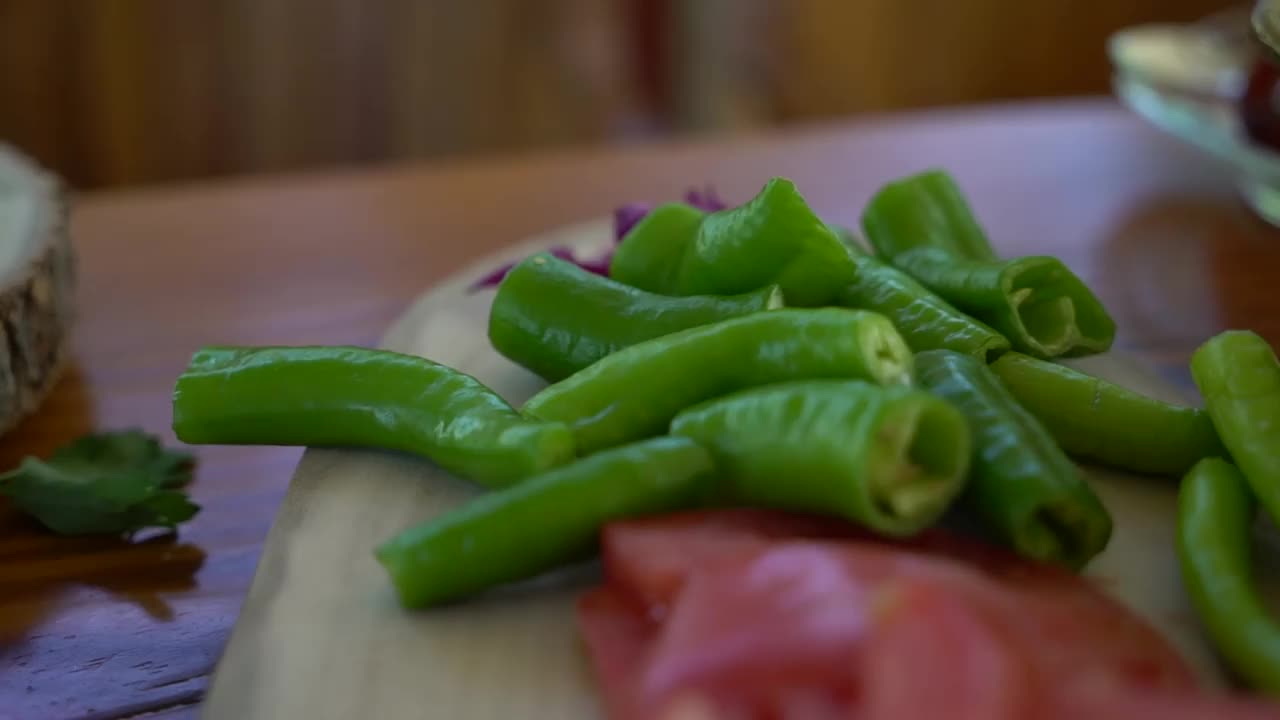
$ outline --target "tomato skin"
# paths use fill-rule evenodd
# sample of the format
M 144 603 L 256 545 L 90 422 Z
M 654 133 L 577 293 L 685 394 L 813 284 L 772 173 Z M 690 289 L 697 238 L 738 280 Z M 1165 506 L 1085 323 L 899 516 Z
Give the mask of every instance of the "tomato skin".
M 1050 565 L 1031 562 L 980 541 L 937 530 L 907 541 L 886 541 L 830 519 L 758 510 L 697 511 L 616 523 L 602 534 L 606 584 L 580 598 L 579 621 L 610 718 L 617 720 L 782 720 L 958 718 L 1168 718 L 1212 717 L 1227 720 L 1279 719 L 1273 705 L 1210 695 L 1198 688 L 1188 667 L 1167 642 L 1148 625 L 1082 577 Z

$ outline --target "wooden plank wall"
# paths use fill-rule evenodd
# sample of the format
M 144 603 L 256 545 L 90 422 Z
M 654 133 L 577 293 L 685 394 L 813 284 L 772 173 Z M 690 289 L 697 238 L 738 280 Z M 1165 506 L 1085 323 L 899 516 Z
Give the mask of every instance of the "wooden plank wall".
M 594 140 L 610 135 L 627 99 L 617 33 L 625 24 L 614 20 L 615 4 L 587 0 L 426 2 L 407 0 L 0 0 L 0 138 L 16 142 L 84 187 L 158 181 L 211 174 L 260 172 Z
M 1104 50 L 1107 37 L 1119 29 L 1143 22 L 1187 22 L 1251 4 L 1232 0 L 789 0 L 786 21 L 781 22 L 769 75 L 774 117 L 783 120 L 844 114 L 887 108 L 906 108 L 1030 97 L 1091 94 L 1109 91 L 1110 64 Z
M 1110 31 L 1139 21 L 1191 19 L 1232 4 L 1217 0 L 465 0 L 0 0 L 0 138 L 20 145 L 83 187 L 149 183 L 235 173 L 267 172 L 614 140 L 636 131 L 722 129 L 886 109 L 1026 96 L 1106 92 L 1106 64 L 1101 43 Z

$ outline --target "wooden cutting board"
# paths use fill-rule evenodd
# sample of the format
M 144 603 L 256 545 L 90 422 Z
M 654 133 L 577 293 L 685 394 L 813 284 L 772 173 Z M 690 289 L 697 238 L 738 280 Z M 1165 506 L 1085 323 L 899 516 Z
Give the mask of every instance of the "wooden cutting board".
M 304 454 L 268 539 L 240 618 L 214 676 L 202 717 L 231 720 L 450 718 L 454 720 L 513 718 L 568 720 L 599 717 L 599 707 L 572 616 L 572 599 L 597 576 L 590 565 L 455 607 L 410 613 L 398 607 L 384 572 L 373 558 L 372 548 L 398 531 L 464 501 L 476 491 L 424 461 L 377 452 L 310 450 Z M 1110 546 L 1089 568 L 1105 588 L 1145 616 L 1173 641 L 1209 684 L 1223 683 L 1215 658 L 1201 633 L 1181 585 L 1174 548 L 1175 489 L 1172 482 L 1090 471 L 1117 524 Z M 390 349 L 419 354 L 469 372 L 517 405 L 543 385 L 539 379 L 496 354 L 485 334 L 492 290 L 469 294 L 468 285 L 500 263 L 558 243 L 596 250 L 607 245 L 611 227 L 604 221 L 564 229 L 483 260 L 420 298 L 391 328 L 382 343 Z M 1178 401 L 1179 392 L 1135 363 L 1107 355 L 1077 363 L 1089 371 L 1152 395 Z M 1270 586 L 1280 588 L 1280 567 L 1266 570 Z M 1263 539 L 1277 548 L 1272 534 Z

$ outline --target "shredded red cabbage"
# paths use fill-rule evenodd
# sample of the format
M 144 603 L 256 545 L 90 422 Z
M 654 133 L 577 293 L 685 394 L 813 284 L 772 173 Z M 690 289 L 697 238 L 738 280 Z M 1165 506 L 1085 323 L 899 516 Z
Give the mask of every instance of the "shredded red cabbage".
M 506 275 L 519 261 L 505 264 L 479 279 L 469 287 L 470 292 L 489 287 L 496 287 L 504 279 Z M 554 246 L 545 251 L 561 259 L 585 266 L 582 262 L 576 259 L 571 248 L 564 246 Z M 594 268 L 586 268 L 596 272 Z M 606 270 L 603 274 L 607 274 L 607 263 Z
M 643 203 L 631 203 L 616 208 L 614 212 L 614 237 L 615 243 L 620 242 L 625 235 L 648 214 L 653 206 Z
M 714 187 L 708 185 L 701 190 L 694 188 L 686 192 L 684 199 L 686 203 L 707 212 L 715 212 L 729 208 L 729 204 L 720 198 Z
M 651 204 L 641 203 L 630 203 L 614 209 L 614 247 L 618 244 L 633 227 L 643 219 L 652 208 Z M 598 257 L 586 259 L 578 259 L 570 248 L 563 246 L 555 246 L 545 251 L 557 257 L 575 264 L 590 272 L 607 276 L 615 248 L 611 247 Z M 726 209 L 730 206 L 721 199 L 713 187 L 709 185 L 701 189 L 693 188 L 686 192 L 683 199 L 686 203 L 707 212 L 714 212 Z M 513 262 L 505 265 L 484 276 L 471 285 L 469 291 L 475 291 L 490 287 L 496 287 L 517 263 Z
M 631 203 L 617 208 L 614 212 L 614 220 L 615 242 L 620 242 L 625 235 L 648 214 L 653 206 L 645 203 Z M 718 195 L 712 186 L 701 189 L 694 188 L 687 191 L 684 196 L 684 202 L 692 206 L 707 212 L 714 212 L 726 209 L 730 207 Z

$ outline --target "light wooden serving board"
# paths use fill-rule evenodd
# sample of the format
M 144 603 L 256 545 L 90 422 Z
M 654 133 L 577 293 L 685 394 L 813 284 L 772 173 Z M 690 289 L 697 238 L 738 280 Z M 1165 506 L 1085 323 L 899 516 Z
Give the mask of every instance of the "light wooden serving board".
M 268 539 L 239 621 L 215 673 L 202 717 L 221 720 L 284 720 L 449 718 L 455 720 L 514 718 L 569 720 L 599 717 L 599 706 L 572 615 L 572 598 L 596 579 L 594 567 L 577 568 L 527 586 L 448 608 L 408 613 L 397 606 L 386 575 L 374 559 L 371 549 L 396 532 L 465 501 L 476 490 L 422 460 L 374 452 L 311 449 L 304 454 Z M 1148 618 L 1182 651 L 1208 684 L 1222 684 L 1222 675 L 1182 590 L 1174 547 L 1175 489 L 1171 482 L 1089 471 L 1115 519 L 1115 533 L 1107 551 L 1093 562 L 1089 570 L 1109 591 Z M 466 286 L 498 264 L 555 244 L 597 249 L 607 246 L 611 226 L 603 220 L 540 237 L 483 261 L 421 297 L 385 335 L 385 347 L 424 356 L 468 372 L 517 405 L 543 385 L 539 379 L 496 354 L 485 334 L 492 290 L 469 294 Z M 1179 392 L 1138 365 L 1106 355 L 1077 363 L 1087 370 L 1148 394 L 1179 401 Z M 1268 583 L 1279 587 L 1280 570 L 1267 568 Z

